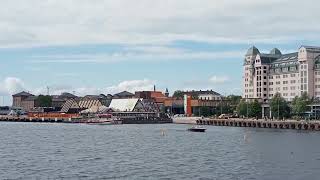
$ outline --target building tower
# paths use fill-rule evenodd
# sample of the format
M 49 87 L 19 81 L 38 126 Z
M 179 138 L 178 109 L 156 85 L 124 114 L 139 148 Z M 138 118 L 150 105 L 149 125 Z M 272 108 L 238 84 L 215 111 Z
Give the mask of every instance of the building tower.
M 167 97 L 169 97 L 169 93 L 168 88 L 166 88 L 165 95 Z
M 247 99 L 250 98 L 254 98 L 255 96 L 254 82 L 255 80 L 255 60 L 257 55 L 260 54 L 259 50 L 254 46 L 249 49 L 248 50 L 245 56 L 244 63 L 243 85 L 244 85 L 243 90 L 243 98 Z

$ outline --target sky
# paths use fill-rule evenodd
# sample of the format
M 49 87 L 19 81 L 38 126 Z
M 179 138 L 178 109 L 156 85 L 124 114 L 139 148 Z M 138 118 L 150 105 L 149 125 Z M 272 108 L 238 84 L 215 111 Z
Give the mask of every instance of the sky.
M 152 90 L 155 84 L 157 89 L 164 91 L 167 87 L 172 94 L 175 90 L 214 90 L 224 95 L 233 94 L 241 94 L 242 66 L 245 53 L 253 44 L 262 52 L 269 52 L 272 48 L 277 47 L 284 53 L 296 51 L 302 45 L 309 45 L 320 46 L 319 2 L 312 0 L 299 1 L 294 0 L 186 0 L 34 0 L 1 0 L 0 13 L 0 105 L 11 104 L 11 95 L 23 90 L 36 94 L 46 94 L 48 86 L 51 94 L 59 94 L 63 92 L 73 92 L 77 95 L 108 93 L 114 94 L 121 91 Z

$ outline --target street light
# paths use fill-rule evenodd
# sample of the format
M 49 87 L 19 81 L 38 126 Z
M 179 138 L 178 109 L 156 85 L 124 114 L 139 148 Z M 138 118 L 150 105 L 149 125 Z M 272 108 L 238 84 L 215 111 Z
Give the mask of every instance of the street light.
M 248 118 L 248 102 L 246 102 L 247 112 L 247 120 Z
M 278 100 L 278 120 L 280 120 L 279 113 L 280 115 L 279 106 L 279 97 Z

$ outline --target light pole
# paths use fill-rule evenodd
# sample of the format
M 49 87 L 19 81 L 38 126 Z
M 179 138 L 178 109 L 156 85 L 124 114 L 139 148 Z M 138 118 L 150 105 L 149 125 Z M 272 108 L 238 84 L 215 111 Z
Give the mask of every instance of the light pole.
M 247 111 L 247 120 L 249 118 L 248 115 L 249 111 L 248 110 L 248 102 L 246 102 L 246 105 L 247 109 L 246 107 Z
M 280 111 L 279 98 L 278 99 L 278 120 L 280 120 Z

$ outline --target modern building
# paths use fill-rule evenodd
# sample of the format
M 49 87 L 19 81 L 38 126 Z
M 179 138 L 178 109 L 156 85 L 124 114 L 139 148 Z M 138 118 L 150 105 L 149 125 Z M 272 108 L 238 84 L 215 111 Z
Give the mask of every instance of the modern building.
M 223 99 L 223 96 L 220 94 L 212 90 L 201 90 L 197 91 L 194 90 L 190 91 L 185 91 L 181 93 L 184 94 L 188 95 L 192 97 L 192 99 L 207 100 L 218 101 Z
M 320 47 L 306 46 L 301 46 L 297 52 L 283 54 L 279 49 L 275 48 L 268 53 L 261 53 L 257 48 L 253 46 L 246 53 L 243 66 L 243 92 L 242 97 L 246 99 L 257 99 L 265 103 L 277 93 L 280 93 L 282 97 L 288 101 L 292 101 L 294 97 L 299 96 L 303 93 L 307 93 L 312 98 L 320 98 Z

